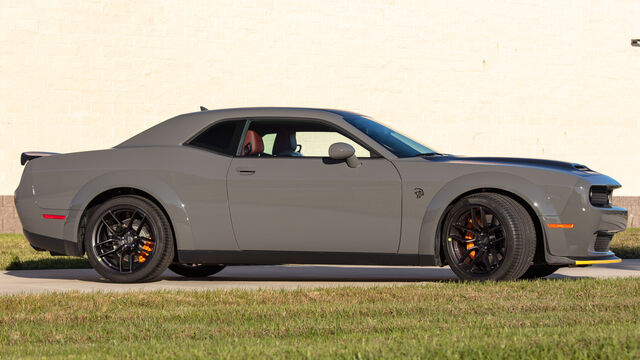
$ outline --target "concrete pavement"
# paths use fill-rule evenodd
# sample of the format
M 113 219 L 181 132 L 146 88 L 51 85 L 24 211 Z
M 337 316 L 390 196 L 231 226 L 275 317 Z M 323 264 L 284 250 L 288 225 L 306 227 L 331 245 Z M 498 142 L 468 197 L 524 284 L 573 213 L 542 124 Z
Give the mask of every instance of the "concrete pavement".
M 0 271 L 0 294 L 38 293 L 75 290 L 84 292 L 97 291 L 107 291 L 199 289 L 287 289 L 350 286 L 386 286 L 427 282 L 457 280 L 450 268 L 424 267 L 339 266 L 321 265 L 288 265 L 284 266 L 232 266 L 211 277 L 199 279 L 187 279 L 169 271 L 165 272 L 159 281 L 140 284 L 115 284 L 102 279 L 93 269 L 29 270 Z M 563 268 L 549 278 L 583 278 L 640 277 L 640 259 L 628 259 L 620 263 L 578 268 Z

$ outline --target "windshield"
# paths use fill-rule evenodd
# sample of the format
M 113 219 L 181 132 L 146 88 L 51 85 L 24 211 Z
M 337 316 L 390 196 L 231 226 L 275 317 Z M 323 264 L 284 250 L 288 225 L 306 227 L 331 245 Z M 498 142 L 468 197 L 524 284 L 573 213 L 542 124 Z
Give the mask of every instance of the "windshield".
M 346 121 L 370 137 L 375 141 L 400 158 L 411 157 L 426 154 L 436 154 L 436 152 L 411 139 L 364 116 L 351 115 L 349 116 L 343 116 Z

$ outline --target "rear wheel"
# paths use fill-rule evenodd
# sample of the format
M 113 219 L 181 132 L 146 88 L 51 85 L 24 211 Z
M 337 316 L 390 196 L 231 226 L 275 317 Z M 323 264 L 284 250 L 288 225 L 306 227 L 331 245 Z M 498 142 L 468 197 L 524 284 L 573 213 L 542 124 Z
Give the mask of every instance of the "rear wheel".
M 87 224 L 88 234 L 85 238 L 85 247 L 88 259 L 95 270 L 104 277 L 115 282 L 141 282 L 152 281 L 165 271 L 173 259 L 174 253 L 173 234 L 168 220 L 162 211 L 152 202 L 144 198 L 136 196 L 120 196 L 109 200 L 98 207 L 92 214 Z
M 535 252 L 536 238 L 534 225 L 531 218 L 525 209 L 513 199 L 502 195 L 491 193 L 480 193 L 463 198 L 452 207 L 444 223 L 442 242 L 447 262 L 458 277 L 464 280 L 510 280 L 517 279 L 524 274 L 531 264 Z
M 177 274 L 187 277 L 206 277 L 217 273 L 224 269 L 225 265 L 215 265 L 193 264 L 171 264 L 169 267 L 170 270 Z
M 524 274 L 519 278 L 524 279 L 533 279 L 542 278 L 548 276 L 552 274 L 560 268 L 559 266 L 555 266 L 543 264 L 539 265 L 534 265 L 530 266 Z

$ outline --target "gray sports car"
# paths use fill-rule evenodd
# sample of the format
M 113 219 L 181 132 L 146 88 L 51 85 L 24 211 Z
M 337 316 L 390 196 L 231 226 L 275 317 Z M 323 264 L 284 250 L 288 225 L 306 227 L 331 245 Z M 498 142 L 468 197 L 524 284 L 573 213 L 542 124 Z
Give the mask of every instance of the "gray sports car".
M 297 108 L 241 108 L 199 112 L 181 115 L 163 122 L 110 149 L 69 154 L 23 153 L 21 160 L 26 166 L 14 198 L 26 237 L 35 249 L 49 251 L 54 255 L 88 256 L 91 265 L 104 277 L 117 282 L 153 281 L 168 268 L 184 276 L 208 276 L 221 270 L 225 265 L 298 263 L 448 266 L 464 280 L 502 280 L 543 277 L 564 266 L 577 266 L 621 261 L 608 248 L 614 234 L 625 229 L 628 211 L 612 205 L 612 191 L 621 184 L 580 164 L 534 159 L 467 157 L 440 154 L 365 116 L 346 111 Z

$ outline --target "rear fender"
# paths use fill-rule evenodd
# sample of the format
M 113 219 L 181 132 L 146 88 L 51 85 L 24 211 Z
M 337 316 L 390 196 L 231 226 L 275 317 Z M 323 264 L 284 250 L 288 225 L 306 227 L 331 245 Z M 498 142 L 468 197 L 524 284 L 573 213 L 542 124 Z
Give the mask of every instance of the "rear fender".
M 80 225 L 81 217 L 87 206 L 97 195 L 109 190 L 119 188 L 132 188 L 146 192 L 160 203 L 168 215 L 175 233 L 176 245 L 178 249 L 194 249 L 194 241 L 187 211 L 175 191 L 167 184 L 159 180 L 159 178 L 146 173 L 133 173 L 129 171 L 116 171 L 103 174 L 84 185 L 77 193 L 70 204 L 69 218 L 64 227 L 64 238 L 70 241 L 77 242 L 83 240 L 78 238 L 78 230 Z

